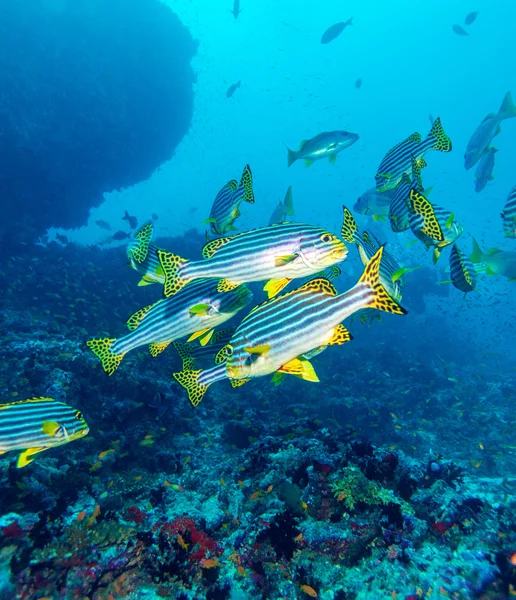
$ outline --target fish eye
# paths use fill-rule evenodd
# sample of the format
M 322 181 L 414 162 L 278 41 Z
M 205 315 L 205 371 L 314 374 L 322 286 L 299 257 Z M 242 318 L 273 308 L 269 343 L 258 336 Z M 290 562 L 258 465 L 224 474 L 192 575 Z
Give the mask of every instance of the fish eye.
M 326 233 L 327 234 L 323 234 L 320 239 L 321 239 L 322 242 L 327 243 L 331 242 L 334 238 L 334 236 Z
M 81 411 L 76 411 L 75 414 L 75 418 L 80 421 L 81 420 L 83 420 L 83 416 Z

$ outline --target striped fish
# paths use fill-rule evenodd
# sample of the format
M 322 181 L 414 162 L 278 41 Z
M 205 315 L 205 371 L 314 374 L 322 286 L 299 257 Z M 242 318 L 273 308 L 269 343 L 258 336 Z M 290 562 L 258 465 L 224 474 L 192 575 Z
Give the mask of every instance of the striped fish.
M 218 193 L 213 203 L 209 218 L 202 223 L 210 223 L 211 232 L 217 235 L 223 235 L 229 231 L 236 229 L 233 224 L 236 219 L 240 216 L 239 206 L 242 201 L 254 204 L 253 182 L 251 170 L 248 164 L 243 168 L 240 184 L 235 180 L 229 181 Z
M 383 192 L 396 187 L 400 181 L 404 173 L 411 174 L 412 164 L 412 155 L 418 162 L 428 150 L 437 150 L 441 152 L 449 152 L 452 148 L 452 144 L 449 138 L 445 133 L 439 117 L 434 122 L 430 131 L 426 138 L 423 140 L 420 134 L 416 132 L 389 150 L 381 162 L 375 177 L 378 191 Z
M 150 244 L 153 233 L 153 227 L 152 223 L 148 223 L 141 228 L 135 235 L 134 239 L 129 244 L 127 250 L 128 261 L 130 266 L 143 276 L 138 285 L 143 286 L 155 283 L 163 284 L 165 279 L 164 274 L 157 255 L 158 248 Z
M 198 362 L 213 366 L 217 352 L 229 342 L 235 330 L 234 328 L 226 328 L 215 332 L 207 344 L 203 346 L 197 344 L 178 341 L 174 341 L 174 346 L 178 354 L 182 361 L 182 370 L 193 369 Z
M 218 353 L 216 362 L 225 363 L 207 371 L 189 370 L 174 374 L 175 379 L 187 390 L 189 399 L 194 406 L 200 402 L 209 385 L 221 379 L 229 378 L 233 387 L 241 385 L 250 379 L 277 372 L 289 374 L 311 381 L 318 381 L 316 373 L 306 355 L 314 350 L 319 351 L 326 346 L 343 344 L 352 338 L 341 322 L 359 310 L 366 308 L 373 308 L 403 315 L 406 311 L 394 302 L 380 282 L 380 266 L 383 250 L 382 246 L 369 262 L 357 284 L 348 292 L 338 295 L 334 285 L 322 278 L 313 279 L 302 287 L 269 300 L 253 309 L 237 328 L 229 344 Z
M 413 155 L 412 160 L 412 180 L 407 173 L 403 174 L 401 179 L 394 191 L 388 213 L 389 221 L 393 232 L 401 232 L 410 229 L 410 217 L 409 198 L 411 189 L 422 192 L 424 191 L 421 176 L 421 171 L 427 164 L 423 158 L 418 161 Z
M 516 238 L 516 186 L 514 186 L 509 193 L 507 198 L 506 203 L 501 215 L 503 222 L 504 233 L 506 237 Z
M 269 280 L 264 289 L 270 298 L 276 295 L 293 279 L 312 275 L 345 259 L 347 255 L 347 248 L 341 240 L 327 231 L 316 226 L 294 223 L 283 223 L 250 231 L 230 237 L 218 238 L 206 244 L 202 251 L 204 261 L 189 261 L 171 253 L 159 250 L 158 255 L 165 274 L 164 293 L 166 297 L 172 296 L 180 290 L 189 282 L 202 278 L 214 278 L 219 279 L 217 291 L 229 291 L 244 283 Z
M 292 186 L 289 186 L 286 193 L 283 201 L 278 204 L 271 215 L 269 221 L 269 225 L 277 224 L 286 221 L 288 217 L 294 216 L 294 211 L 292 191 Z
M 466 293 L 470 292 L 475 290 L 477 279 L 477 274 L 472 262 L 458 247 L 457 244 L 454 244 L 451 252 L 449 261 L 450 269 L 451 281 L 456 288 Z
M 436 205 L 434 205 L 422 194 L 411 188 L 409 199 L 411 212 L 410 219 L 410 227 L 415 236 L 423 242 L 427 249 L 434 246 L 433 261 L 435 265 L 443 248 L 451 244 L 463 234 L 463 227 L 455 221 L 454 214 Z
M 117 338 L 92 339 L 85 343 L 101 361 L 104 371 L 109 375 L 113 374 L 127 352 L 148 344 L 151 356 L 156 356 L 175 340 L 190 335 L 189 341 L 201 337 L 201 344 L 206 344 L 210 339 L 215 327 L 225 322 L 250 302 L 252 294 L 246 286 L 242 286 L 228 293 L 217 292 L 218 281 L 214 280 L 200 280 L 186 287 L 173 297 L 160 300 L 154 304 L 141 309 L 129 318 L 127 325 L 130 331 L 127 335 Z
M 64 403 L 49 398 L 39 397 L 0 405 L 0 454 L 16 450 L 23 450 L 18 459 L 17 464 L 18 468 L 24 467 L 34 460 L 35 455 L 45 450 L 62 445 L 83 437 L 88 434 L 89 428 L 81 412 Z

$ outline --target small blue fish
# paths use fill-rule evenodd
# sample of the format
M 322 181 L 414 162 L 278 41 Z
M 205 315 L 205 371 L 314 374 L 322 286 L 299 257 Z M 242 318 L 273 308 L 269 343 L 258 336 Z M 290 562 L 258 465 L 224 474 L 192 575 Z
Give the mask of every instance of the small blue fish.
M 497 149 L 493 147 L 490 147 L 481 158 L 475 172 L 475 190 L 477 193 L 482 191 L 486 186 L 488 182 L 494 179 L 492 172 L 494 167 L 495 155 Z
M 327 44 L 334 40 L 343 32 L 345 28 L 353 24 L 353 17 L 344 22 L 335 23 L 326 30 L 323 34 L 321 38 L 321 44 Z

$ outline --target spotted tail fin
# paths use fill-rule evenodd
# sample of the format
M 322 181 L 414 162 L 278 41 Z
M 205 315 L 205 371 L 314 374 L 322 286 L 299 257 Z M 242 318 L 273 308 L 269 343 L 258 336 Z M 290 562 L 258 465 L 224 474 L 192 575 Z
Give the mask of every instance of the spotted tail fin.
M 359 280 L 358 284 L 366 285 L 374 294 L 363 308 L 372 308 L 394 314 L 402 315 L 408 312 L 392 299 L 380 282 L 380 267 L 384 246 L 381 246 L 375 254 L 371 258 L 366 266 L 362 275 Z
M 252 173 L 249 165 L 247 164 L 244 168 L 242 174 L 239 186 L 240 185 L 244 188 L 243 200 L 249 203 L 253 204 L 255 201 L 253 189 L 253 182 Z
M 189 280 L 181 275 L 181 267 L 189 261 L 181 257 L 170 252 L 158 249 L 157 252 L 158 257 L 165 276 L 164 289 L 164 296 L 169 297 L 175 294 L 187 284 Z
M 441 152 L 450 152 L 452 149 L 452 143 L 450 138 L 445 133 L 439 117 L 434 121 L 428 137 L 433 137 L 435 141 L 432 148 Z
M 105 338 L 103 339 L 92 339 L 87 341 L 86 344 L 101 361 L 103 368 L 107 375 L 112 375 L 116 370 L 120 364 L 125 353 L 115 354 L 112 349 L 113 345 L 117 338 Z
M 135 238 L 131 243 L 128 250 L 128 253 L 135 262 L 139 264 L 143 263 L 148 254 L 150 242 L 153 235 L 153 223 L 147 223 L 135 234 Z
M 195 365 L 195 359 L 192 355 L 192 345 L 184 342 L 174 341 L 174 346 L 178 354 L 182 361 L 182 367 L 183 371 L 192 370 Z
M 341 235 L 344 240 L 349 243 L 357 243 L 358 239 L 358 227 L 356 222 L 350 210 L 345 206 L 343 206 L 343 221 L 341 229 Z

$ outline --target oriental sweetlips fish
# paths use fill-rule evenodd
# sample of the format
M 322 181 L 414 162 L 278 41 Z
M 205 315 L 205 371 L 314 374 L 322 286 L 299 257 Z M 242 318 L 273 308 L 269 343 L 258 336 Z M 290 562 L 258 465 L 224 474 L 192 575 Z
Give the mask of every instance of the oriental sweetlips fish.
M 511 93 L 507 92 L 498 112 L 488 114 L 477 128 L 470 139 L 467 146 L 464 158 L 464 165 L 467 170 L 473 167 L 481 158 L 489 148 L 494 137 L 501 132 L 501 122 L 505 119 L 516 117 L 516 106 L 513 101 Z
M 24 450 L 18 457 L 17 467 L 21 468 L 33 461 L 36 454 L 54 447 L 60 446 L 88 435 L 89 428 L 80 411 L 71 407 L 64 403 L 50 398 L 39 397 L 0 405 L 0 454 L 15 450 Z
M 516 282 L 516 251 L 502 251 L 496 248 L 490 248 L 487 252 L 483 252 L 475 239 L 473 239 L 473 250 L 470 258 L 473 263 L 480 265 L 475 269 L 479 272 L 483 272 L 488 275 L 497 275 L 507 277 L 509 281 Z
M 239 207 L 242 201 L 254 204 L 253 182 L 251 170 L 248 164 L 243 168 L 240 184 L 235 180 L 229 181 L 218 193 L 213 203 L 209 218 L 202 223 L 209 223 L 212 233 L 219 235 L 223 235 L 229 231 L 235 230 L 233 223 L 240 215 Z
M 201 278 L 217 278 L 217 291 L 229 291 L 244 283 L 269 280 L 264 289 L 270 298 L 281 291 L 291 280 L 313 274 L 344 260 L 347 255 L 347 248 L 341 240 L 323 229 L 311 225 L 292 223 L 283 223 L 250 231 L 230 237 L 219 238 L 207 243 L 202 249 L 203 261 L 189 261 L 174 254 L 159 250 L 158 255 L 165 274 L 164 293 L 166 297 L 174 295 L 188 283 Z
M 456 243 L 454 244 L 450 255 L 449 263 L 450 267 L 451 283 L 459 290 L 467 293 L 475 290 L 477 279 L 477 273 L 471 261 L 459 248 Z
M 281 295 L 255 307 L 237 328 L 229 344 L 221 349 L 217 357 L 218 366 L 206 371 L 189 370 L 174 374 L 175 379 L 186 388 L 191 403 L 195 406 L 200 402 L 209 385 L 219 380 L 229 378 L 233 387 L 241 385 L 253 378 L 279 372 L 293 375 L 309 381 L 318 381 L 314 368 L 305 357 L 310 352 L 318 353 L 327 346 L 343 344 L 352 338 L 341 322 L 360 309 L 373 308 L 396 314 L 405 314 L 405 310 L 392 299 L 380 282 L 380 266 L 383 250 L 383 246 L 371 259 L 358 283 L 346 293 L 339 295 L 332 283 L 322 278 L 316 278 L 299 288 Z
M 174 346 L 178 354 L 182 361 L 182 370 L 193 369 L 197 362 L 208 361 L 210 366 L 214 364 L 215 356 L 220 349 L 229 342 L 235 330 L 234 328 L 226 328 L 215 332 L 207 344 L 203 346 L 195 344 L 178 341 L 174 341 Z
M 294 211 L 292 191 L 292 186 L 289 186 L 285 195 L 284 200 L 277 205 L 272 214 L 269 220 L 269 225 L 271 225 L 285 222 L 288 219 L 286 218 L 294 216 Z
M 416 132 L 389 150 L 381 162 L 375 177 L 378 191 L 383 192 L 396 187 L 401 179 L 404 173 L 411 174 L 412 168 L 412 156 L 418 163 L 429 150 L 436 150 L 442 152 L 449 152 L 452 148 L 452 144 L 450 139 L 445 133 L 439 117 L 434 122 L 430 131 L 426 138 L 423 140 L 421 134 Z
M 516 186 L 514 186 L 509 193 L 507 198 L 506 203 L 501 215 L 503 222 L 504 233 L 506 237 L 516 238 Z
M 436 205 L 434 205 L 422 194 L 413 189 L 411 189 L 409 198 L 411 214 L 410 217 L 410 227 L 415 236 L 425 244 L 426 248 L 434 247 L 433 262 L 436 263 L 443 248 L 453 243 L 463 232 L 463 227 L 455 221 L 454 214 Z
M 144 286 L 156 283 L 163 284 L 165 280 L 164 274 L 158 258 L 157 252 L 158 248 L 150 244 L 153 233 L 153 227 L 152 223 L 148 223 L 139 230 L 128 246 L 127 253 L 129 265 L 143 276 L 138 285 Z
M 149 344 L 150 356 L 157 356 L 173 341 L 190 335 L 189 341 L 200 337 L 202 345 L 208 343 L 215 327 L 225 322 L 250 302 L 252 294 L 245 285 L 226 293 L 217 292 L 218 280 L 207 279 L 190 284 L 173 297 L 160 300 L 154 304 L 141 309 L 129 318 L 127 325 L 131 333 L 119 338 L 92 339 L 85 343 L 101 361 L 104 370 L 109 376 L 114 373 L 126 353 L 138 347 Z
M 376 187 L 369 189 L 360 196 L 352 208 L 358 213 L 372 217 L 374 221 L 384 221 L 388 215 L 394 190 L 389 190 L 385 192 L 380 192 L 379 193 Z
M 299 150 L 295 151 L 288 148 L 288 164 L 289 168 L 296 160 L 303 159 L 306 166 L 310 166 L 317 160 L 328 158 L 331 163 L 335 163 L 338 153 L 355 143 L 359 138 L 358 134 L 345 131 L 333 131 L 329 132 L 323 132 L 308 140 L 302 140 Z
M 423 192 L 423 187 L 421 177 L 421 170 L 426 164 L 423 158 L 418 161 L 412 156 L 412 181 L 407 173 L 404 173 L 400 181 L 394 190 L 388 214 L 390 224 L 393 232 L 403 232 L 410 228 L 410 214 L 409 199 L 411 190 Z

